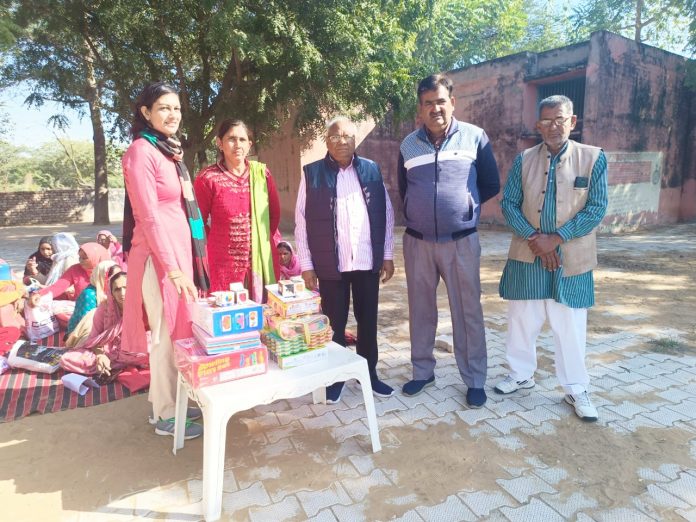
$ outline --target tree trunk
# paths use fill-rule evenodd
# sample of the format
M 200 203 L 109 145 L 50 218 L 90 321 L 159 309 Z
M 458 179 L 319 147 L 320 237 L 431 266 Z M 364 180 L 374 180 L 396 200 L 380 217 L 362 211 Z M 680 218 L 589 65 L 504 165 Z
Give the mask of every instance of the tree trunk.
M 98 85 L 95 76 L 93 61 L 93 53 L 85 42 L 85 53 L 84 60 L 86 68 L 85 89 L 85 97 L 88 102 L 93 131 L 94 155 L 94 225 L 106 225 L 110 224 L 109 213 L 108 186 L 108 179 L 106 155 L 106 142 L 102 119 L 100 94 Z
M 642 16 L 643 0 L 636 0 L 636 11 L 634 40 L 639 43 L 641 42 L 641 34 L 643 25 L 642 20 Z

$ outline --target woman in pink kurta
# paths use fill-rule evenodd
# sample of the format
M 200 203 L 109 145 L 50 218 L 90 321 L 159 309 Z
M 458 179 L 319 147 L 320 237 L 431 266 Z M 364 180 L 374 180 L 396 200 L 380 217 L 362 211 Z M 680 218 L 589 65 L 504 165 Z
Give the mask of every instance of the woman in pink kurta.
M 125 351 L 146 353 L 148 348 L 146 337 L 146 317 L 152 334 L 150 353 L 151 382 L 149 399 L 153 407 L 153 417 L 157 422 L 155 432 L 161 435 L 173 435 L 173 420 L 176 400 L 177 372 L 174 360 L 174 341 L 192 336 L 190 303 L 198 294 L 194 279 L 192 247 L 196 237 L 189 225 L 187 202 L 194 196 L 190 180 L 183 180 L 177 166 L 180 156 L 170 157 L 163 152 L 163 147 L 178 145 L 172 140 L 179 127 L 181 118 L 179 98 L 175 90 L 166 84 L 156 83 L 147 86 L 136 101 L 132 132 L 134 140 L 122 158 L 125 183 L 135 226 L 132 231 L 124 230 L 124 244 L 132 245 L 128 254 L 129 286 L 125 304 L 122 346 Z M 192 438 L 202 433 L 202 426 L 192 423 L 186 429 L 186 438 Z
M 217 132 L 216 143 L 220 152 L 216 163 L 205 168 L 197 174 L 194 185 L 196 196 L 206 228 L 211 277 L 211 291 L 229 290 L 230 283 L 241 282 L 249 289 L 252 298 L 261 302 L 263 285 L 260 290 L 252 285 L 252 256 L 269 255 L 274 278 L 260 282 L 267 285 L 275 282 L 280 269 L 274 238 L 277 234 L 280 217 L 280 205 L 275 182 L 269 170 L 263 165 L 267 197 L 263 198 L 262 208 L 256 212 L 264 212 L 267 219 L 262 233 L 266 244 L 255 253 L 252 248 L 252 230 L 254 219 L 252 212 L 252 184 L 250 174 L 250 162 L 247 158 L 252 142 L 246 125 L 240 120 L 227 119 L 222 122 Z
M 106 300 L 99 305 L 94 313 L 91 332 L 88 337 L 73 350 L 67 351 L 61 358 L 60 364 L 66 371 L 89 375 L 110 375 L 112 370 L 116 370 L 129 366 L 146 366 L 148 361 L 146 353 L 130 353 L 122 349 L 121 345 L 123 304 L 126 293 L 127 276 L 125 272 L 118 272 L 109 279 L 109 287 Z

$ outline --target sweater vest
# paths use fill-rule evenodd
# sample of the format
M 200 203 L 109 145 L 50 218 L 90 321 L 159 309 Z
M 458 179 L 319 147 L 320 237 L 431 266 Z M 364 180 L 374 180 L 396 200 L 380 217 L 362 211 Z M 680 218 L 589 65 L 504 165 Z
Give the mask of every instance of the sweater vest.
M 305 215 L 308 245 L 315 271 L 319 279 L 338 280 L 342 277 L 338 269 L 336 210 L 336 187 L 339 165 L 327 154 L 325 158 L 304 166 L 306 193 Z M 376 163 L 356 155 L 352 161 L 355 168 L 365 201 L 369 221 L 373 262 L 372 272 L 379 272 L 383 264 L 386 229 L 386 199 L 384 186 L 380 169 Z
M 590 187 L 592 170 L 601 150 L 600 148 L 578 143 L 569 139 L 568 147 L 556 165 L 556 229 L 560 227 L 582 210 L 586 203 Z M 522 188 L 524 196 L 521 210 L 526 219 L 536 230 L 540 232 L 540 218 L 543 207 L 548 174 L 550 166 L 551 155 L 544 142 L 524 151 L 522 157 Z M 560 247 L 564 276 L 578 275 L 593 269 L 597 264 L 596 234 L 594 230 L 587 235 L 562 243 Z M 508 256 L 511 259 L 533 264 L 535 257 L 525 239 L 513 234 Z M 577 177 L 587 178 L 585 186 L 577 188 L 575 181 Z

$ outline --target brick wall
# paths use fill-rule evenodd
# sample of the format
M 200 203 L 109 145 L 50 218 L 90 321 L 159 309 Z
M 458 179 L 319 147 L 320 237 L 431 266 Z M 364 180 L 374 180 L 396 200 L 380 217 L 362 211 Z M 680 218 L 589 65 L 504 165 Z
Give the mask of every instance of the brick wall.
M 90 189 L 61 189 L 57 190 L 6 192 L 0 193 L 0 226 L 8 226 L 78 222 L 92 222 L 94 214 L 93 209 L 94 191 Z M 123 212 L 124 189 L 109 189 L 109 204 L 110 220 L 115 221 L 121 221 Z

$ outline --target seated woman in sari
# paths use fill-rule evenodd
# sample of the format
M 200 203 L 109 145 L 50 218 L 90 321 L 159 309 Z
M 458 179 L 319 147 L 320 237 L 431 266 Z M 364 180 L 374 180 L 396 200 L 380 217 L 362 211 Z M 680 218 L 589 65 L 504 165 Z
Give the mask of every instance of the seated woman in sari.
M 106 301 L 98 306 L 94 315 L 91 333 L 77 349 L 66 352 L 61 359 L 61 365 L 66 371 L 89 375 L 110 375 L 112 371 L 129 366 L 148 366 L 148 357 L 146 353 L 130 353 L 121 349 L 122 320 L 123 306 L 126 292 L 127 278 L 126 272 L 118 272 L 109 279 L 109 292 Z
M 99 244 L 109 251 L 112 260 L 116 262 L 123 270 L 127 269 L 123 248 L 115 236 L 108 230 L 100 230 L 97 235 L 97 243 Z
M 280 265 L 280 279 L 289 279 L 294 276 L 301 276 L 301 270 L 299 260 L 294 252 L 290 243 L 286 241 L 282 241 L 277 244 L 277 248 Z
M 72 234 L 60 232 L 54 235 L 51 240 L 52 250 L 52 265 L 44 283 L 46 285 L 53 285 L 70 267 L 79 262 L 79 245 Z
M 82 292 L 75 303 L 74 312 L 70 318 L 66 332 L 67 339 L 66 344 L 67 347 L 75 346 L 81 338 L 88 336 L 91 330 L 93 316 L 93 312 L 99 304 L 105 301 L 107 296 L 106 287 L 109 277 L 116 273 L 116 271 L 121 271 L 119 266 L 112 260 L 107 260 L 99 263 L 96 268 L 92 271 L 90 278 L 90 284 Z
M 51 242 L 51 236 L 41 237 L 37 250 L 29 256 L 25 266 L 24 277 L 24 283 L 27 285 L 31 284 L 31 278 L 41 284 L 45 284 L 53 264 L 52 256 L 53 252 L 53 248 Z
M 59 298 L 71 285 L 75 290 L 75 300 L 90 283 L 91 272 L 100 262 L 111 259 L 108 251 L 98 244 L 93 242 L 83 244 L 78 251 L 78 263 L 73 265 L 66 270 L 56 281 L 35 293 L 32 297 L 37 300 L 40 296 L 46 295 L 50 292 L 55 298 Z M 34 300 L 31 300 L 30 306 L 34 304 Z

